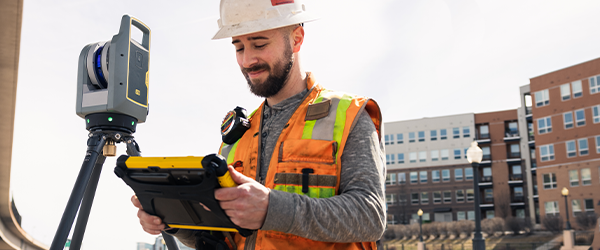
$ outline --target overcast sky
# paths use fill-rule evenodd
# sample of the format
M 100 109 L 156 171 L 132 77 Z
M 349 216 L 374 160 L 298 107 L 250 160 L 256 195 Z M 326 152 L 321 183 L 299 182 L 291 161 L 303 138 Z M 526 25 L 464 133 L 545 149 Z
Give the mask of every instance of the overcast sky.
M 262 100 L 249 93 L 235 60 L 234 49 L 229 39 L 211 41 L 217 30 L 219 1 L 163 1 L 25 0 L 24 4 L 11 183 L 11 192 L 22 217 L 22 227 L 35 238 L 50 245 L 85 155 L 87 134 L 84 121 L 75 114 L 78 55 L 86 44 L 109 40 L 117 33 L 122 15 L 127 13 L 141 20 L 151 28 L 150 113 L 146 123 L 139 125 L 135 135 L 144 156 L 200 156 L 217 152 L 220 141 L 219 126 L 226 112 L 239 105 L 253 111 Z M 514 109 L 520 106 L 519 86 L 528 84 L 530 78 L 600 57 L 600 37 L 598 15 L 600 1 L 518 1 L 424 0 L 388 1 L 311 0 L 305 2 L 307 11 L 319 13 L 321 20 L 305 24 L 306 38 L 300 54 L 305 70 L 314 72 L 319 82 L 329 88 L 372 97 L 380 104 L 385 122 L 466 113 Z M 132 190 L 113 174 L 116 158 L 108 158 L 105 163 L 83 244 L 83 249 L 135 249 L 137 242 L 153 242 L 154 237 L 143 232 L 130 201 Z M 118 145 L 118 154 L 124 154 L 125 145 Z

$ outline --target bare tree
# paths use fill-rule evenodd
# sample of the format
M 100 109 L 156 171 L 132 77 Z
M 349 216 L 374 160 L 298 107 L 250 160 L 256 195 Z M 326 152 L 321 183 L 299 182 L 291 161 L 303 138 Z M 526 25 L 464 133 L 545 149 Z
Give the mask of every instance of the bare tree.
M 576 223 L 584 230 L 589 230 L 595 227 L 596 221 L 598 217 L 598 215 L 594 213 L 579 213 L 579 214 L 575 216 Z
M 558 233 L 562 231 L 563 221 L 561 216 L 559 215 L 546 214 L 543 219 L 542 222 L 543 226 L 547 229 L 546 230 L 550 231 L 554 233 Z

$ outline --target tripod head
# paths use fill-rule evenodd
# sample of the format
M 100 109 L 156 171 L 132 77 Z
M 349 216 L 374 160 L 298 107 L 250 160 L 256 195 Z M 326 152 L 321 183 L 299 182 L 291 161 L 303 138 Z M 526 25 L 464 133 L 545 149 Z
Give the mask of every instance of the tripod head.
M 91 132 L 101 130 L 119 131 L 127 133 L 134 133 L 137 123 L 145 123 L 148 111 L 149 75 L 150 29 L 141 21 L 126 14 L 122 18 L 119 33 L 113 36 L 112 40 L 88 44 L 82 49 L 79 58 L 77 85 L 77 94 L 76 113 L 86 121 L 86 129 Z M 132 27 L 143 32 L 142 42 L 132 39 L 131 35 Z

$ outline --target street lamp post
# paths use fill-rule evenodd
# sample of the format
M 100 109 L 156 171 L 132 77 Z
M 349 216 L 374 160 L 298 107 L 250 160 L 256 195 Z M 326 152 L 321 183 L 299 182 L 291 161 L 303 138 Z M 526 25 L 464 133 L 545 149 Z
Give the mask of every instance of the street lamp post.
M 472 164 L 474 179 L 473 183 L 474 185 L 474 195 L 475 229 L 475 233 L 474 237 L 472 241 L 473 246 L 473 250 L 485 250 L 485 242 L 481 233 L 481 216 L 480 203 L 479 180 L 479 163 L 481 162 L 483 155 L 481 148 L 478 147 L 476 141 L 473 141 L 470 148 L 467 151 L 467 158 L 468 162 Z
M 561 192 L 565 199 L 565 203 L 566 217 L 566 230 L 571 230 L 572 228 L 570 223 L 569 218 L 568 204 L 567 197 L 569 194 L 569 190 L 565 187 L 564 186 Z
M 423 243 L 422 230 L 422 218 L 423 212 L 420 208 L 417 213 L 419 217 L 420 231 L 419 238 L 421 243 L 422 241 Z
M 419 224 L 420 228 L 419 241 L 417 244 L 417 250 L 425 250 L 425 247 L 423 242 L 422 231 L 422 217 L 423 213 L 422 209 L 419 209 L 417 213 L 419 217 Z

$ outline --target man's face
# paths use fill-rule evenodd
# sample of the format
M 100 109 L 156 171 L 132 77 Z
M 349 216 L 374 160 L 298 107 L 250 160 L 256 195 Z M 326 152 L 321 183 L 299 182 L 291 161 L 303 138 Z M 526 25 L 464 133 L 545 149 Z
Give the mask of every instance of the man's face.
M 285 85 L 287 81 L 289 73 L 293 65 L 294 58 L 288 35 L 284 35 L 281 31 L 275 30 L 260 32 L 232 38 L 232 42 L 236 49 L 236 55 L 237 61 L 243 74 L 247 80 L 249 87 L 252 93 L 258 96 L 267 98 L 276 95 Z

